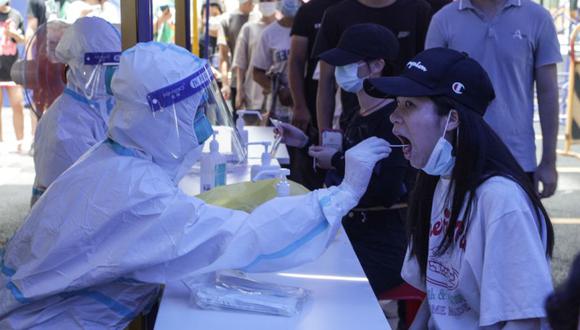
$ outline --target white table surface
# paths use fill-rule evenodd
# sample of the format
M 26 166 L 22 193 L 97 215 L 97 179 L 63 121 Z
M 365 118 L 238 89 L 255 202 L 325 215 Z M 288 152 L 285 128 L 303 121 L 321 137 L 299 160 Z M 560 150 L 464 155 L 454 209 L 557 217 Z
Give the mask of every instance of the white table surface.
M 190 291 L 181 283 L 171 283 L 166 286 L 155 325 L 155 330 L 192 329 L 227 329 L 278 330 L 282 329 L 327 330 L 359 330 L 390 330 L 390 327 L 377 301 L 347 238 L 342 228 L 337 237 L 322 256 L 314 262 L 281 272 L 275 273 L 247 274 L 252 278 L 269 282 L 302 287 L 311 290 L 311 295 L 300 313 L 293 317 L 274 316 L 240 312 L 203 310 L 189 302 Z

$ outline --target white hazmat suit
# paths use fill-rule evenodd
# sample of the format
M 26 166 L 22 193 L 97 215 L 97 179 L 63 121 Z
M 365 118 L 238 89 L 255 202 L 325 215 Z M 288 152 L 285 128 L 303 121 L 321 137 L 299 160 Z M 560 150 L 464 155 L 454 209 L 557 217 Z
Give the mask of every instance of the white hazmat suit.
M 144 42 L 124 52 L 112 83 L 116 104 L 110 119 L 109 139 L 93 148 L 54 182 L 31 211 L 25 223 L 8 243 L 3 257 L 0 278 L 0 329 L 7 329 L 122 329 L 141 311 L 147 308 L 155 297 L 161 284 L 185 279 L 214 270 L 242 268 L 248 271 L 275 271 L 313 260 L 321 254 L 335 235 L 343 216 L 356 204 L 365 191 L 375 163 L 390 153 L 388 142 L 375 138 L 368 139 L 346 152 L 346 174 L 342 185 L 314 191 L 305 195 L 274 199 L 256 208 L 251 214 L 209 205 L 198 199 L 184 194 L 176 184 L 185 169 L 195 162 L 203 141 L 197 124 L 204 97 L 198 86 L 207 86 L 203 79 L 211 79 L 211 72 L 205 61 L 174 45 Z M 153 92 L 177 101 L 171 105 L 152 98 Z M 166 104 L 168 108 L 153 110 L 150 104 Z M 198 94 L 186 95 L 196 89 Z
M 34 145 L 35 149 L 34 158 L 36 174 L 31 205 L 35 202 L 51 183 L 91 147 L 101 141 L 106 137 L 108 119 L 114 104 L 113 96 L 106 93 L 105 77 L 107 68 L 103 65 L 85 65 L 86 54 L 100 54 L 101 58 L 105 55 L 118 58 L 121 51 L 121 40 L 119 32 L 109 23 L 102 19 L 94 17 L 86 17 L 78 20 L 65 32 L 56 49 L 56 56 L 59 61 L 68 65 L 66 89 L 53 103 L 44 114 L 38 124 L 35 136 Z

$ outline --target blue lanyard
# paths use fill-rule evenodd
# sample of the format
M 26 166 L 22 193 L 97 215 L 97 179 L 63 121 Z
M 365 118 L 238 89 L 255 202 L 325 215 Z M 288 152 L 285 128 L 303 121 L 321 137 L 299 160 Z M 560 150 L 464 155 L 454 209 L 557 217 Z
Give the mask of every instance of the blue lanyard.
M 115 153 L 122 156 L 128 156 L 137 157 L 137 155 L 134 150 L 131 149 L 124 146 L 123 146 L 109 137 L 105 140 L 105 143 L 109 144 Z

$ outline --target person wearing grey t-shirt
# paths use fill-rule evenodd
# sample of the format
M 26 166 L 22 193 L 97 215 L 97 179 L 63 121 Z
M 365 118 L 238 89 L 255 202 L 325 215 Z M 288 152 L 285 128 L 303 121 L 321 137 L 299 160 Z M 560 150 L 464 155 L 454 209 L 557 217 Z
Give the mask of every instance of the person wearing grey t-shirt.
M 239 0 L 239 7 L 232 12 L 228 13 L 222 18 L 218 32 L 217 44 L 219 49 L 220 61 L 220 71 L 222 75 L 222 94 L 227 100 L 231 99 L 235 109 L 236 87 L 236 71 L 231 71 L 230 77 L 231 63 L 235 55 L 235 51 L 236 41 L 243 25 L 249 21 L 257 21 L 259 17 L 251 14 L 254 8 L 254 2 L 250 0 Z
M 485 115 L 485 119 L 508 147 L 521 166 L 533 181 L 536 189 L 542 198 L 552 196 L 557 188 L 556 155 L 556 143 L 558 127 L 558 110 L 557 63 L 561 61 L 560 48 L 553 21 L 548 11 L 541 6 L 529 0 L 458 0 L 446 6 L 433 16 L 427 35 L 425 48 L 446 47 L 465 52 L 478 61 L 488 73 L 496 91 L 496 98 Z M 533 120 L 534 82 L 537 89 L 539 114 L 542 133 L 542 157 L 538 166 L 536 161 L 535 138 Z M 543 188 L 539 189 L 539 182 Z

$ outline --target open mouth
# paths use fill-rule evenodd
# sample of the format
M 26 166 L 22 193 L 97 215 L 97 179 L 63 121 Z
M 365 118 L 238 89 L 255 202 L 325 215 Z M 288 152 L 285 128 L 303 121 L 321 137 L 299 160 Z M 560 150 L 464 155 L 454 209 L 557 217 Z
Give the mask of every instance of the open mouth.
M 408 160 L 409 160 L 412 149 L 412 145 L 410 140 L 406 137 L 405 136 L 396 134 L 396 137 L 400 140 L 403 145 L 405 145 L 402 150 L 403 152 L 404 157 Z

